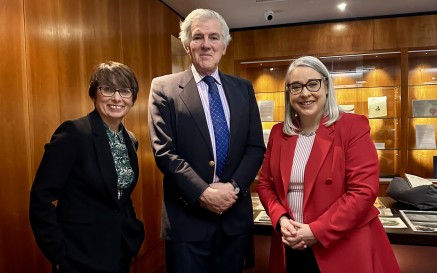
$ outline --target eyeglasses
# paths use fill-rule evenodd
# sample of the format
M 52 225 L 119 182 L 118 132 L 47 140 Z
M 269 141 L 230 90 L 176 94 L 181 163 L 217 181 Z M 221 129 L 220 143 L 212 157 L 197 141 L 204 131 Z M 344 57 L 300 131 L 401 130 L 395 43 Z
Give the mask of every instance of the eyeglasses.
M 98 87 L 102 95 L 106 97 L 111 97 L 116 93 L 114 92 L 118 92 L 121 97 L 124 98 L 131 98 L 133 94 L 132 90 L 129 88 L 120 88 L 118 89 L 107 86 L 100 86 Z
M 286 84 L 286 88 L 291 94 L 296 95 L 300 94 L 303 90 L 304 87 L 306 87 L 308 91 L 312 92 L 316 92 L 320 90 L 322 81 L 324 79 L 312 79 L 307 82 L 308 83 L 303 84 L 298 82 L 294 82 Z

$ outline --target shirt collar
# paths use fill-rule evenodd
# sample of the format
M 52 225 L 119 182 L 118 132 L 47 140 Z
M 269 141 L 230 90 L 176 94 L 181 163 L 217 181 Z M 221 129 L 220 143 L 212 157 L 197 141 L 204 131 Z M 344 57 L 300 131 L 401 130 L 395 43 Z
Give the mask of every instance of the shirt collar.
M 197 85 L 201 80 L 202 82 L 203 77 L 207 76 L 202 74 L 201 74 L 195 69 L 194 65 L 191 65 L 191 70 L 195 79 Z M 217 69 L 209 76 L 212 76 L 218 84 L 222 85 L 221 82 L 219 75 L 218 69 Z
M 105 128 L 107 133 L 109 132 L 110 133 L 115 134 L 113 135 L 123 136 L 123 131 L 124 127 L 121 123 L 119 126 L 119 131 L 117 132 L 112 131 L 109 127 L 104 121 L 103 124 Z

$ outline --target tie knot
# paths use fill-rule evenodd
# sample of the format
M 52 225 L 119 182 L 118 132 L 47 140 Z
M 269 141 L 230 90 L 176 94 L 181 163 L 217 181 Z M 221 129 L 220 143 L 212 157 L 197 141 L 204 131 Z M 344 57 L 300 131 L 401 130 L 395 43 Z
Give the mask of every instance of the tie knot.
M 215 83 L 215 81 L 213 77 L 211 76 L 205 76 L 202 80 L 208 84 L 208 86 L 214 83 Z

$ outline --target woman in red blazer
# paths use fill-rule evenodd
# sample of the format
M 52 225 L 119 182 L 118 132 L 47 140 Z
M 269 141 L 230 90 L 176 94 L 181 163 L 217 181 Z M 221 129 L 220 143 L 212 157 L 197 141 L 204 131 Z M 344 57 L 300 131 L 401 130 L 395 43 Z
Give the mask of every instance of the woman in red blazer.
M 34 180 L 30 196 L 30 222 L 37 244 L 53 266 L 53 273 L 102 273 L 106 272 L 129 273 L 132 257 L 136 255 L 144 239 L 144 228 L 142 222 L 137 218 L 131 198 L 131 194 L 137 182 L 139 171 L 136 149 L 137 143 L 135 137 L 122 125 L 122 120 L 132 107 L 137 97 L 138 83 L 132 70 L 123 64 L 114 62 L 106 62 L 97 66 L 91 78 L 89 89 L 89 94 L 95 105 L 94 111 L 81 118 L 64 122 L 54 133 L 49 143 L 45 145 L 45 151 Z
M 373 205 L 378 193 L 379 179 L 379 169 L 377 153 L 370 136 L 370 127 L 366 117 L 343 112 L 336 102 L 335 91 L 332 80 L 326 67 L 316 58 L 308 56 L 297 59 L 291 64 L 286 74 L 285 107 L 285 121 L 272 128 L 257 188 L 261 201 L 270 217 L 276 231 L 272 236 L 269 272 L 328 273 L 399 273 L 399 267 L 383 227 L 378 218 L 378 211 Z

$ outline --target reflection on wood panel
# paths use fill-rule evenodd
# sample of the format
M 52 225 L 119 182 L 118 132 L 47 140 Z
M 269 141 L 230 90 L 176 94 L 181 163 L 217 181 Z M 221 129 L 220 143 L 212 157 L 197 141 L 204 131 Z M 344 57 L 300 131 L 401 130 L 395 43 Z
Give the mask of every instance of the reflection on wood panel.
M 0 168 L 2 175 L 0 197 L 0 242 L 0 272 L 5 273 L 49 272 L 52 268 L 35 244 L 28 220 L 29 190 L 44 150 L 44 144 L 48 142 L 56 127 L 65 120 L 77 118 L 91 111 L 94 107 L 88 93 L 89 78 L 94 68 L 98 63 L 109 60 L 125 63 L 133 69 L 138 78 L 140 89 L 137 102 L 124 122 L 127 127 L 136 134 L 140 141 L 139 162 L 141 174 L 133 197 L 137 214 L 145 223 L 147 236 L 138 258 L 142 262 L 132 270 L 136 272 L 153 272 L 161 268 L 164 262 L 163 253 L 163 243 L 159 236 L 161 209 L 161 175 L 154 162 L 147 131 L 147 101 L 151 77 L 171 72 L 171 57 L 170 36 L 179 25 L 179 17 L 159 1 L 151 0 L 102 1 L 94 0 L 37 1 L 25 0 L 0 0 L 0 21 L 2 37 L 0 44 L 1 57 L 0 76 L 5 87 L 0 90 L 2 115 L 0 150 L 2 157 Z

